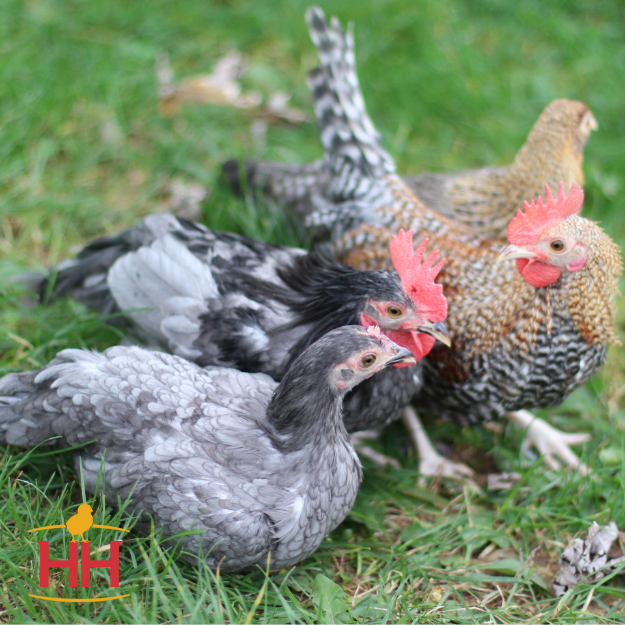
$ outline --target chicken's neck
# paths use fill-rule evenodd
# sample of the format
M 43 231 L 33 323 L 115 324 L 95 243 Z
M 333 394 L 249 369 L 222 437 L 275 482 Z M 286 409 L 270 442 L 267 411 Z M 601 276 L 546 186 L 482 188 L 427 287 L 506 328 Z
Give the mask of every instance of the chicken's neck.
M 498 273 L 493 272 L 487 281 L 477 274 L 471 284 L 473 290 L 448 291 L 449 312 L 447 324 L 454 338 L 454 344 L 462 349 L 466 355 L 487 354 L 495 350 L 502 341 L 510 341 L 514 349 L 527 350 L 533 346 L 539 332 L 557 332 L 556 319 L 571 318 L 581 337 L 589 346 L 609 344 L 619 342 L 614 330 L 614 309 L 617 290 L 616 277 L 618 268 L 615 261 L 614 272 L 605 270 L 596 259 L 590 258 L 582 270 L 562 275 L 557 281 L 546 287 L 536 288 L 528 284 L 513 266 L 497 265 Z M 455 273 L 449 283 L 454 285 Z
M 531 134 L 525 145 L 521 148 L 512 164 L 498 172 L 497 180 L 493 180 L 493 186 L 499 189 L 507 207 L 501 216 L 507 220 L 513 217 L 517 209 L 523 206 L 523 201 L 540 196 L 545 197 L 544 183 L 556 186 L 561 181 L 568 190 L 574 183 L 580 185 L 584 182 L 580 159 L 569 144 L 571 140 L 565 137 L 562 132 L 551 132 L 544 129 L 540 137 L 533 138 Z M 541 149 L 536 148 L 540 145 Z
M 307 348 L 331 330 L 347 325 L 360 325 L 360 317 L 368 299 L 393 300 L 401 286 L 398 276 L 394 271 L 361 272 L 334 261 L 312 254 L 301 259 L 298 264 L 288 271 L 283 272 L 282 278 L 289 288 L 288 298 L 283 301 L 294 312 L 294 318 L 287 327 L 299 327 L 308 326 L 308 330 L 301 340 L 292 347 L 287 368 Z
M 616 296 L 618 292 L 617 280 L 620 275 L 620 258 L 614 254 L 609 263 L 604 259 L 590 257 L 582 270 L 563 276 L 562 281 L 562 296 L 566 301 L 571 316 L 578 330 L 588 345 L 605 344 L 621 344 L 614 330 L 614 323 L 616 312 Z
M 284 452 L 296 451 L 309 444 L 335 443 L 348 438 L 343 423 L 342 413 L 343 395 L 331 388 L 326 376 L 321 377 L 309 371 L 294 371 L 292 366 L 276 391 L 267 409 L 267 417 L 274 430 L 272 437 L 276 447 Z
M 577 123 L 577 119 L 571 119 L 567 122 L 553 123 L 539 119 L 531 131 L 525 143 L 520 149 L 508 170 L 510 178 L 516 176 L 518 185 L 527 189 L 525 182 L 532 182 L 531 187 L 538 185 L 542 187 L 539 192 L 544 192 L 544 182 L 550 183 L 554 180 L 561 180 L 567 190 L 573 182 L 583 184 L 582 161 L 582 155 L 580 151 L 575 150 L 573 142 L 574 127 Z M 526 199 L 535 196 L 530 192 Z

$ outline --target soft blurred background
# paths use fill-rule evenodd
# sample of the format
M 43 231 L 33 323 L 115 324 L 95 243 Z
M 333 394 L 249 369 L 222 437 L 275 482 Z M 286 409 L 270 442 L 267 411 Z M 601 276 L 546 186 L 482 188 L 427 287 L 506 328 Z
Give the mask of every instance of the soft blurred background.
M 307 244 L 301 225 L 289 221 L 274 207 L 233 199 L 219 180 L 219 163 L 233 155 L 304 163 L 322 155 L 304 76 L 317 62 L 303 19 L 307 3 L 296 0 L 169 1 L 2 0 L 0 10 L 0 373 L 40 366 L 68 345 L 104 348 L 122 336 L 73 302 L 59 302 L 47 309 L 28 308 L 22 289 L 10 276 L 51 266 L 92 238 L 115 233 L 153 211 L 173 210 L 216 227 L 288 244 Z M 606 622 L 619 622 L 625 590 L 617 577 L 598 589 L 586 605 L 590 584 L 575 592 L 559 607 L 547 592 L 561 546 L 593 520 L 614 520 L 624 529 L 625 369 L 622 349 L 613 349 L 606 370 L 557 409 L 542 413 L 562 428 L 594 432 L 584 457 L 596 467 L 597 478 L 584 480 L 545 471 L 539 460 L 518 454 L 522 433 L 497 434 L 430 424 L 442 449 L 482 470 L 525 470 L 525 487 L 501 494 L 457 495 L 440 484 L 416 486 L 416 465 L 401 427 L 391 428 L 379 447 L 403 459 L 404 471 L 367 471 L 362 496 L 349 520 L 308 563 L 274 579 L 250 618 L 278 622 L 329 617 L 311 582 L 320 573 L 344 587 L 342 621 L 473 622 L 495 615 L 502 623 L 538 615 L 541 622 L 572 622 L 590 613 Z M 586 216 L 599 221 L 619 244 L 625 243 L 622 195 L 625 190 L 623 79 L 625 72 L 625 4 L 620 0 L 519 1 L 489 0 L 340 0 L 320 3 L 328 15 L 355 22 L 357 65 L 367 107 L 401 173 L 450 170 L 510 162 L 543 108 L 553 99 L 564 97 L 586 101 L 600 124 L 585 148 Z M 31 503 L 0 507 L 0 529 L 18 543 L 14 564 L 31 557 L 28 546 L 16 538 L 34 508 L 49 505 L 33 483 L 57 471 L 46 492 L 54 500 L 66 485 L 74 479 L 68 455 L 26 458 L 12 449 L 0 488 L 9 502 L 19 473 Z M 265 578 L 260 574 L 223 579 L 225 597 L 238 596 L 227 619 L 244 621 Z M 41 613 L 30 604 L 29 619 L 145 620 L 166 604 L 160 595 L 149 612 L 101 612 Z M 481 573 L 474 554 L 492 544 L 500 553 L 501 597 L 487 600 L 496 582 Z M 217 607 L 192 615 L 219 621 Z M 165 620 L 186 616 L 170 607 Z M 188 584 L 197 573 L 182 566 Z M 180 589 L 172 584 L 162 597 L 175 595 Z M 539 547 L 533 562 L 525 561 Z

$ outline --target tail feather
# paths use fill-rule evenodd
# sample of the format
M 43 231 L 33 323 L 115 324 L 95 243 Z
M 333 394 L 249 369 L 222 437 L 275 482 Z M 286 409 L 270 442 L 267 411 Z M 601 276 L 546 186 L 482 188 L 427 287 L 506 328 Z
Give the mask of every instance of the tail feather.
M 118 309 L 108 287 L 106 279 L 108 270 L 116 260 L 130 249 L 122 242 L 112 237 L 98 240 L 83 249 L 74 260 L 65 261 L 40 283 L 39 294 L 40 300 L 52 302 L 60 297 L 70 296 L 79 301 L 89 308 L 96 310 L 101 314 L 106 315 L 116 313 Z
M 340 239 L 344 233 L 357 227 L 364 222 L 380 226 L 386 225 L 388 218 L 376 212 L 376 208 L 393 201 L 386 176 L 396 173 L 394 161 L 382 146 L 380 137 L 366 111 L 356 72 L 352 25 L 345 32 L 335 17 L 329 25 L 321 9 L 312 6 L 307 12 L 306 17 L 311 37 L 317 48 L 321 66 L 309 72 L 308 83 L 313 95 L 313 102 L 321 134 L 330 181 L 323 195 L 315 198 L 315 210 L 307 217 L 307 226 L 326 229 L 334 241 Z
M 107 277 L 110 269 L 121 257 L 150 243 L 163 231 L 167 230 L 174 218 L 167 214 L 155 214 L 145 219 L 136 226 L 122 231 L 117 236 L 100 238 L 85 247 L 74 260 L 63 261 L 49 276 L 39 282 L 39 295 L 41 300 L 52 301 L 60 297 L 69 296 L 103 315 L 109 315 L 120 311 L 109 288 Z
M 60 297 L 70 296 L 103 315 L 107 315 L 120 312 L 107 285 L 107 275 L 110 268 L 118 259 L 132 249 L 124 237 L 124 231 L 117 237 L 107 237 L 99 239 L 84 248 L 74 260 L 64 261 L 47 277 L 42 280 L 39 287 L 39 296 L 41 301 L 53 301 Z
M 225 163 L 223 170 L 235 193 L 242 195 L 248 189 L 273 199 L 279 204 L 293 208 L 306 219 L 307 225 L 317 232 L 327 229 L 335 240 L 364 221 L 378 223 L 379 219 L 371 209 L 390 200 L 385 175 L 395 173 L 395 162 L 382 146 L 380 136 L 367 113 L 356 73 L 353 31 L 352 25 L 345 32 L 335 17 L 328 23 L 322 10 L 312 6 L 305 14 L 311 38 L 317 49 L 320 65 L 309 72 L 308 79 L 325 155 L 324 160 L 305 166 L 264 162 L 246 161 L 243 167 L 234 159 Z
M 313 97 L 313 103 L 319 126 L 327 164 L 332 175 L 331 196 L 336 202 L 361 198 L 369 192 L 368 179 L 378 179 L 387 174 L 395 173 L 395 162 L 382 146 L 381 139 L 366 111 L 356 72 L 353 33 L 353 25 L 344 31 L 335 17 L 329 25 L 322 10 L 313 6 L 307 11 L 306 18 L 311 38 L 316 47 L 321 65 L 309 73 L 308 81 Z
M 0 378 L 0 443 L 32 447 L 41 444 L 54 444 L 71 445 L 89 441 L 99 437 L 103 432 L 93 428 L 89 418 L 90 412 L 87 406 L 93 406 L 96 392 L 80 381 L 80 375 L 84 377 L 93 371 L 102 357 L 100 353 L 76 349 L 62 350 L 48 365 L 42 369 L 10 374 Z

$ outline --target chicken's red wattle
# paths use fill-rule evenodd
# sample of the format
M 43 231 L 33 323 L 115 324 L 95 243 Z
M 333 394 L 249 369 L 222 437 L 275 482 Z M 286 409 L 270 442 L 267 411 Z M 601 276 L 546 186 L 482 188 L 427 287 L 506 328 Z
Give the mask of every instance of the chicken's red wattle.
M 544 263 L 538 260 L 523 258 L 518 258 L 516 261 L 517 269 L 528 283 L 537 288 L 547 286 L 557 281 L 561 275 L 561 269 Z
M 414 329 L 409 331 L 392 331 L 386 334 L 388 338 L 399 345 L 408 349 L 412 352 L 417 362 L 427 355 L 431 350 L 436 340 L 435 338 L 428 334 L 418 332 Z M 400 363 L 392 366 L 399 368 L 403 368 L 411 364 Z

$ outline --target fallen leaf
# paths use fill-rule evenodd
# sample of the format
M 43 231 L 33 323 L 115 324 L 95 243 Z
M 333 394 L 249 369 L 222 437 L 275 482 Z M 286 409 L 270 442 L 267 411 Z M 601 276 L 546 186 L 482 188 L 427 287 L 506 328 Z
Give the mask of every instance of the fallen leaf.
M 509 473 L 493 474 L 487 475 L 487 490 L 510 490 L 516 486 L 522 478 L 521 474 L 514 472 Z
M 197 183 L 189 183 L 179 179 L 172 179 L 165 187 L 166 198 L 162 204 L 162 210 L 175 213 L 178 216 L 192 221 L 196 221 L 200 219 L 202 211 L 201 202 L 209 195 L 210 190 L 206 187 Z
M 267 103 L 267 110 L 269 114 L 281 119 L 295 124 L 309 121 L 310 117 L 304 111 L 288 106 L 288 104 L 291 98 L 291 95 L 285 92 L 279 91 L 270 96 Z
M 177 114 L 184 103 L 199 104 L 214 104 L 251 110 L 254 115 L 271 122 L 282 121 L 295 124 L 310 120 L 310 116 L 301 110 L 288 106 L 291 96 L 287 92 L 279 91 L 269 95 L 266 106 L 262 107 L 263 95 L 256 91 L 243 92 L 239 79 L 246 67 L 246 60 L 243 54 L 237 51 L 231 51 L 216 62 L 211 73 L 192 76 L 174 83 L 174 73 L 170 66 L 166 52 L 157 56 L 156 63 L 156 73 L 159 86 L 159 113 L 164 116 L 172 116 Z
M 259 106 L 263 100 L 261 94 L 255 92 L 243 93 L 238 79 L 245 67 L 245 56 L 239 52 L 233 51 L 220 58 L 215 64 L 211 73 L 198 75 L 187 78 L 177 83 L 174 82 L 174 74 L 166 54 L 162 54 L 157 57 L 156 64 L 157 79 L 159 83 L 159 111 L 162 115 L 169 116 L 175 115 L 184 103 L 192 103 L 201 104 L 205 103 L 227 105 L 243 108 L 249 108 Z
M 556 596 L 562 596 L 571 588 L 586 580 L 597 581 L 603 578 L 614 568 L 625 561 L 625 556 L 608 560 L 608 554 L 614 541 L 618 538 L 619 534 L 618 528 L 614 522 L 610 522 L 607 526 L 601 527 L 594 521 L 585 539 L 575 538 L 564 550 L 559 560 L 559 571 L 553 585 Z

